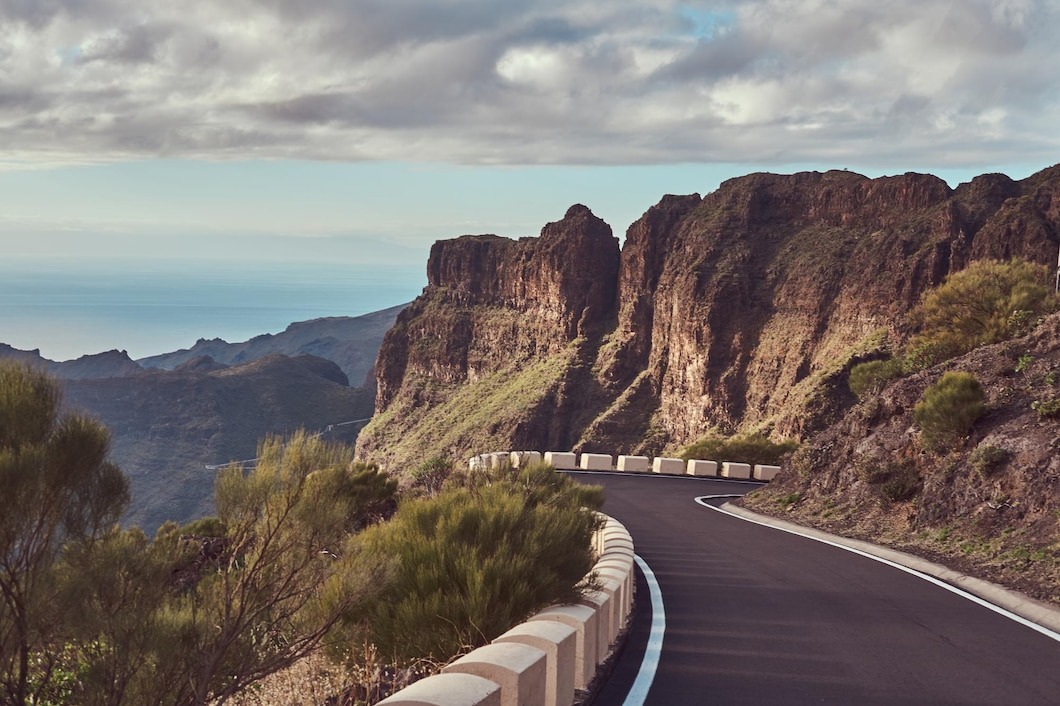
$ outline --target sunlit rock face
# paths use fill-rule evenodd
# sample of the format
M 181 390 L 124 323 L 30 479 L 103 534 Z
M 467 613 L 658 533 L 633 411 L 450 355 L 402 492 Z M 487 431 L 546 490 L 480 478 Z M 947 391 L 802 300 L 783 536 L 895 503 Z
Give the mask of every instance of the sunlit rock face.
M 666 196 L 628 229 L 621 253 L 609 227 L 583 206 L 573 206 L 562 220 L 545 226 L 540 237 L 515 241 L 494 236 L 469 236 L 435 243 L 428 265 L 429 287 L 402 315 L 384 342 L 376 367 L 378 419 L 360 436 L 361 452 L 384 462 L 406 463 L 424 453 L 462 457 L 494 448 L 575 449 L 610 453 L 655 452 L 689 443 L 710 430 L 764 429 L 778 436 L 804 438 L 838 420 L 852 401 L 844 380 L 851 365 L 904 334 L 905 314 L 925 291 L 973 259 L 1014 257 L 1055 264 L 1060 230 L 1060 166 L 1018 182 L 1001 175 L 984 175 L 954 190 L 935 176 L 915 174 L 872 179 L 847 171 L 787 175 L 755 174 L 730 180 L 709 195 Z

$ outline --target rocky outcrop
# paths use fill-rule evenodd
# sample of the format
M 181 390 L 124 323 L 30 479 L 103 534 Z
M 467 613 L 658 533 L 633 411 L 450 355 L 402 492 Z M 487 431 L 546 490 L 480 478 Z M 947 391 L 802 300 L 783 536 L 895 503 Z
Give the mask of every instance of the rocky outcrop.
M 577 440 L 574 416 L 583 414 L 589 400 L 583 398 L 592 360 L 615 315 L 619 246 L 609 227 L 584 206 L 572 206 L 562 220 L 546 225 L 539 237 L 512 240 L 490 235 L 467 236 L 435 243 L 428 264 L 428 288 L 400 316 L 384 340 L 376 366 L 378 418 L 360 435 L 359 450 L 371 458 L 397 464 L 422 455 L 420 446 L 433 453 L 461 453 L 477 444 L 500 438 L 570 446 Z
M 608 228 L 581 206 L 572 207 L 563 221 L 546 226 L 540 238 L 514 241 L 493 236 L 464 237 L 435 244 L 428 267 L 429 287 L 403 314 L 384 342 L 377 365 L 379 419 L 362 438 L 362 452 L 385 461 L 405 458 L 393 445 L 409 435 L 436 452 L 457 455 L 490 447 L 662 450 L 687 444 L 710 430 L 761 429 L 783 437 L 805 438 L 841 418 L 852 402 L 844 376 L 854 362 L 905 336 L 905 315 L 923 292 L 975 258 L 1019 256 L 1053 265 L 1060 242 L 1060 166 L 1019 181 L 987 174 L 953 190 L 935 176 L 914 174 L 874 179 L 844 171 L 787 175 L 755 174 L 727 181 L 710 195 L 666 196 L 629 228 L 619 260 Z M 485 405 L 489 419 L 474 414 L 476 430 L 441 434 L 427 425 L 457 423 L 454 399 L 474 411 Z M 518 411 L 500 404 L 505 393 Z M 537 392 L 515 393 L 532 382 Z

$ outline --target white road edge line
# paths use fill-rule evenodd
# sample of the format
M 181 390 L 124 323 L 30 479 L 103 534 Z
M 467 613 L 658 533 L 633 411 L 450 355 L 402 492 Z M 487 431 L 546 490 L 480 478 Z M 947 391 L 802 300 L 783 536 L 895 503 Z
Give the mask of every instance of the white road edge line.
M 648 641 L 638 674 L 624 701 L 622 706 L 643 706 L 654 679 L 659 662 L 665 633 L 665 612 L 661 590 L 654 574 L 645 561 L 638 555 L 634 555 L 634 559 L 644 575 L 649 588 L 652 613 L 652 617 Z
M 710 495 L 695 497 L 695 503 L 734 518 L 829 545 L 879 562 L 931 583 L 1029 628 L 1055 641 L 1060 642 L 1060 634 L 997 605 L 934 577 L 898 563 L 849 546 L 785 528 L 779 527 L 741 516 L 704 502 L 705 500 L 735 497 L 730 495 Z

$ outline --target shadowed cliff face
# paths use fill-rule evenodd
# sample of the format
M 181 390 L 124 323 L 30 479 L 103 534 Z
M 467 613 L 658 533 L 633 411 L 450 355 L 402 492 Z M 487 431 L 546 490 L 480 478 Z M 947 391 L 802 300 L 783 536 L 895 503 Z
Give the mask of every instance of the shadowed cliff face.
M 377 365 L 379 419 L 362 436 L 362 451 L 381 460 L 403 458 L 386 446 L 414 430 L 429 453 L 463 454 L 492 447 L 563 448 L 610 451 L 659 450 L 687 444 L 710 430 L 766 429 L 778 436 L 806 437 L 840 418 L 852 401 L 846 389 L 846 371 L 861 357 L 902 336 L 903 317 L 923 292 L 975 258 L 1019 256 L 1052 265 L 1060 238 L 1060 166 L 1018 182 L 989 174 L 953 190 L 935 176 L 915 174 L 875 179 L 848 172 L 752 175 L 728 181 L 710 195 L 666 196 L 628 229 L 620 260 L 609 228 L 581 206 L 572 207 L 563 221 L 545 226 L 541 238 L 513 241 L 486 235 L 437 242 L 428 265 L 430 287 L 402 316 L 385 341 Z M 458 393 L 462 404 L 494 410 L 475 433 L 440 434 L 423 428 L 444 418 L 432 413 Z M 540 388 L 539 395 L 513 394 L 530 376 Z M 519 410 L 502 405 L 505 394 Z

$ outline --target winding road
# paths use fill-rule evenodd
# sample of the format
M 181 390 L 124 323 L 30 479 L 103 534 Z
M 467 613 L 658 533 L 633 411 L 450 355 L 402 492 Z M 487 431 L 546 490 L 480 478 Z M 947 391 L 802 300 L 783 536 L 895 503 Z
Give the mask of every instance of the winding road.
M 674 476 L 572 473 L 578 480 L 606 486 L 605 512 L 622 522 L 632 534 L 638 555 L 654 576 L 663 611 L 656 611 L 654 633 L 651 595 L 644 571 L 638 571 L 638 598 L 630 635 L 612 674 L 594 702 L 595 706 L 746 704 L 868 704 L 999 705 L 1060 704 L 1060 642 L 921 578 L 838 548 L 739 519 L 696 503 L 695 497 L 746 493 L 758 484 Z

